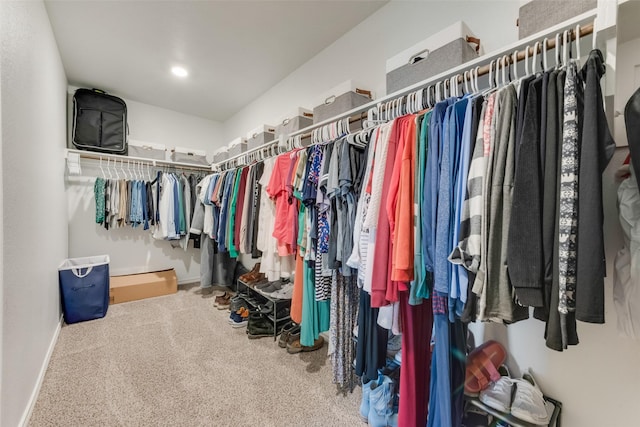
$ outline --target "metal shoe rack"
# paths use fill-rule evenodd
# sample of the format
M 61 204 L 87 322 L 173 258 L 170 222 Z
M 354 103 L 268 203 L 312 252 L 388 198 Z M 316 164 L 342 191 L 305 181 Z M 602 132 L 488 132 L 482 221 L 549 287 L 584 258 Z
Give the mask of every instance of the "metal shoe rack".
M 517 418 L 510 414 L 507 414 L 496 410 L 486 405 L 477 398 L 473 397 L 465 396 L 467 406 L 466 406 L 465 411 L 470 409 L 469 405 L 470 405 L 492 416 L 496 420 L 504 421 L 513 427 L 540 427 Z M 552 427 L 561 427 L 561 421 L 562 403 L 546 395 L 544 397 L 546 410 L 550 416 L 550 420 L 547 426 Z M 495 422 L 490 425 L 495 425 Z
M 291 300 L 274 298 L 260 292 L 245 282 L 238 279 L 238 292 L 242 291 L 242 287 L 246 289 L 248 294 L 254 297 L 253 299 L 246 300 L 248 304 L 257 310 L 260 306 L 270 302 L 274 303 L 272 313 L 264 314 L 269 320 L 273 322 L 274 329 L 274 333 L 273 337 L 275 341 L 279 333 L 277 326 L 278 322 L 290 319 L 289 315 L 282 317 L 277 317 L 278 311 L 284 308 L 290 308 L 291 304 Z

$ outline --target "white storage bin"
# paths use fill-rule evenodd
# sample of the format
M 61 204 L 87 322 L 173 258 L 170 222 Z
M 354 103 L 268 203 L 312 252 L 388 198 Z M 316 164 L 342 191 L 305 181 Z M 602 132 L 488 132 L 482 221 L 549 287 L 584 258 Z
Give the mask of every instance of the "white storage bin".
M 238 155 L 245 152 L 247 149 L 247 140 L 244 138 L 240 137 L 235 139 L 228 144 L 228 156 L 231 157 Z
M 133 157 L 137 157 L 160 160 L 166 160 L 166 146 L 163 144 L 146 142 L 134 140 L 129 140 L 129 146 L 128 155 Z
M 217 150 L 214 154 L 214 158 L 213 162 L 215 163 L 219 163 L 223 161 L 228 159 L 228 147 L 225 146 Z
M 292 133 L 305 128 L 313 124 L 313 111 L 303 108 L 299 108 L 295 111 L 291 112 L 284 117 L 275 128 L 275 138 L 277 138 L 281 135 L 287 136 Z
M 481 55 L 481 50 L 479 41 L 464 22 L 459 21 L 454 24 L 392 57 L 386 61 L 386 86 L 387 94 L 393 93 L 474 59 Z M 477 39 L 477 43 L 471 41 Z
M 254 129 L 248 133 L 246 139 L 247 139 L 248 149 L 252 149 L 271 141 L 275 140 L 275 127 L 268 125 L 264 125 Z
M 203 150 L 199 150 L 182 147 L 175 147 L 171 152 L 171 161 L 183 163 L 188 163 L 196 165 L 206 166 L 210 165 L 206 158 L 206 152 Z
M 358 87 L 351 79 L 335 87 L 331 90 L 324 93 L 322 97 L 322 103 L 313 109 L 313 124 L 318 123 L 348 111 L 371 101 L 374 98 L 372 92 Z
M 520 7 L 519 12 L 518 26 L 520 39 L 524 38 L 548 28 L 593 9 L 597 8 L 597 0 L 533 0 Z

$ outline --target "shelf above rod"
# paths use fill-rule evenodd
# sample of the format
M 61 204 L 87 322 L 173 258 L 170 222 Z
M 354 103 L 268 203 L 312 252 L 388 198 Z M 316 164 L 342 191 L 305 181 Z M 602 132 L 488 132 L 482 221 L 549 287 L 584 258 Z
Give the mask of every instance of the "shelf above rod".
M 68 154 L 75 154 L 79 155 L 80 159 L 101 160 L 112 160 L 117 163 L 128 164 L 126 163 L 136 162 L 155 167 L 163 167 L 165 166 L 171 168 L 198 171 L 212 171 L 212 166 L 210 165 L 204 166 L 181 162 L 174 162 L 167 160 L 153 159 L 138 157 L 110 154 L 106 153 L 92 152 L 74 149 L 65 149 L 65 158 L 69 158 Z

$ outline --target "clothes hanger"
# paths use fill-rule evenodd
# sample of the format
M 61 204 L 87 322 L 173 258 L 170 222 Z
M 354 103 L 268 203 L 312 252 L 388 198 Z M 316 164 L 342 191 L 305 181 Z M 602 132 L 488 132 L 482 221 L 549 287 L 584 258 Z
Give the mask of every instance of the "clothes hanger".
M 548 38 L 544 38 L 542 45 L 541 65 L 542 69 L 543 72 L 547 70 L 548 68 L 548 62 L 547 58 L 548 50 Z
M 563 31 L 563 59 L 562 57 L 563 62 L 563 66 L 566 67 L 568 64 L 569 60 L 567 42 L 568 44 L 568 30 Z
M 513 80 L 516 81 L 519 79 L 517 72 L 517 56 L 518 52 L 516 49 L 512 54 L 511 60 L 512 62 L 512 66 L 514 78 Z
M 578 67 L 579 69 L 580 67 L 581 54 L 580 43 L 580 26 L 578 23 L 575 28 L 575 35 L 576 55 L 576 59 Z
M 478 67 L 477 65 L 473 71 L 473 77 L 472 84 L 475 93 L 479 93 L 480 92 L 478 80 L 479 76 L 479 66 Z
M 465 94 L 470 94 L 469 83 L 468 76 L 469 78 L 470 71 L 466 71 L 463 73 L 463 77 L 464 89 Z
M 538 51 L 540 48 L 540 42 L 536 42 L 534 46 L 533 56 L 532 63 L 532 72 L 534 76 L 537 74 L 537 57 Z
M 511 63 L 511 59 L 510 55 L 504 55 L 503 58 L 504 58 L 504 62 L 506 75 L 507 80 L 505 81 L 505 85 L 509 84 L 512 82 Z
M 103 170 L 102 160 L 102 156 L 100 156 L 99 161 L 99 166 L 102 173 L 102 178 L 105 179 L 106 179 L 106 175 L 104 169 Z
M 491 60 L 489 64 L 489 77 L 488 79 L 489 87 L 481 93 L 483 96 L 487 96 L 495 90 L 495 83 L 493 71 L 495 60 Z M 476 73 L 476 83 L 477 81 L 477 71 Z
M 593 23 L 592 42 L 592 50 L 598 49 L 597 48 L 597 19 L 599 18 L 595 17 Z
M 561 40 L 560 33 L 557 33 L 555 37 L 555 69 L 557 70 L 561 68 Z

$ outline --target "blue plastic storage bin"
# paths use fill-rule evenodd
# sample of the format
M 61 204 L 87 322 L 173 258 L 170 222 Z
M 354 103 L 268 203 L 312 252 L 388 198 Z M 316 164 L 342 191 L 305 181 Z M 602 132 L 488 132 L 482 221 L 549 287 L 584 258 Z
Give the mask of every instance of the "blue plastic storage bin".
M 66 259 L 59 268 L 59 283 L 65 323 L 70 324 L 104 317 L 107 312 L 109 301 L 109 259 L 108 255 L 90 257 Z

